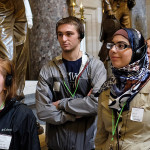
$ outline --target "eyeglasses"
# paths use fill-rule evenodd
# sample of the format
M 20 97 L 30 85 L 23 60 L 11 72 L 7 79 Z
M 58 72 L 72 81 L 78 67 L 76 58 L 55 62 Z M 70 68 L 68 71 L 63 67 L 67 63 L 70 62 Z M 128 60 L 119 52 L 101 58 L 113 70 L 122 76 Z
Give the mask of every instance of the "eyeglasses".
M 122 42 L 117 42 L 119 43 L 114 44 L 116 43 L 108 43 L 106 44 L 106 48 L 110 50 L 111 49 L 112 49 L 114 45 L 117 51 L 118 50 L 123 50 L 127 48 L 131 48 L 131 46 L 126 44 Z

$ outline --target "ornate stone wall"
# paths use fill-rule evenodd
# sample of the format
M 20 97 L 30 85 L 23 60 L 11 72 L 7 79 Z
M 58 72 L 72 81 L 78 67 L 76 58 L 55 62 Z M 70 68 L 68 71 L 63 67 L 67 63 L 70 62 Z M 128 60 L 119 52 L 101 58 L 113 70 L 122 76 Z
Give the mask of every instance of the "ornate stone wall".
M 60 54 L 61 50 L 59 45 L 57 41 L 57 37 L 55 31 L 55 26 L 57 21 L 63 17 L 67 17 L 68 15 L 68 8 L 67 1 L 65 0 L 30 0 L 30 3 L 33 15 L 33 27 L 29 32 L 29 43 L 30 55 L 28 72 L 30 81 L 31 80 L 37 80 L 38 78 L 39 72 L 42 66 L 47 62 L 59 54 Z

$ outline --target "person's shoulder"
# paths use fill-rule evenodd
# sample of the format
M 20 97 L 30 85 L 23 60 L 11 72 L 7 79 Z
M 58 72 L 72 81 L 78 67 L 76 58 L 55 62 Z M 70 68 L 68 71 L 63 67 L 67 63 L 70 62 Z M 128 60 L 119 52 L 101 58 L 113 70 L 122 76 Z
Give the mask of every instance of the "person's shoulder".
M 14 104 L 14 106 L 16 114 L 18 114 L 23 117 L 23 116 L 26 117 L 27 116 L 34 117 L 34 115 L 32 111 L 27 105 L 22 103 L 23 102 L 16 101 Z
M 96 69 L 100 69 L 98 70 L 104 69 L 105 71 L 105 68 L 103 62 L 99 59 L 89 54 L 87 54 L 87 55 L 89 59 L 89 63 L 91 67 L 91 68 L 95 70 Z
M 102 63 L 103 64 L 101 60 L 88 53 L 84 53 L 84 55 L 86 55 L 88 57 L 89 61 L 100 63 Z
M 140 93 L 150 93 L 150 79 L 149 79 L 149 81 L 145 84 L 145 86 L 139 91 Z M 149 77 L 150 78 L 150 77 Z
M 109 101 L 110 93 L 110 89 L 108 89 L 104 91 L 99 95 L 99 99 L 100 103 L 104 103 L 104 104 L 108 105 Z
M 36 118 L 31 109 L 30 108 L 29 109 L 27 105 L 20 102 L 16 101 L 13 106 L 14 108 L 14 113 L 12 114 L 14 119 L 13 120 L 13 131 L 16 132 L 19 130 L 23 129 L 24 130 L 20 132 L 26 132 L 30 127 L 31 129 L 31 125 L 34 125 L 36 122 Z
M 41 70 L 43 70 L 51 68 L 57 64 L 61 61 L 62 61 L 62 54 L 59 55 L 55 57 L 51 60 L 50 60 L 45 64 L 42 66 Z

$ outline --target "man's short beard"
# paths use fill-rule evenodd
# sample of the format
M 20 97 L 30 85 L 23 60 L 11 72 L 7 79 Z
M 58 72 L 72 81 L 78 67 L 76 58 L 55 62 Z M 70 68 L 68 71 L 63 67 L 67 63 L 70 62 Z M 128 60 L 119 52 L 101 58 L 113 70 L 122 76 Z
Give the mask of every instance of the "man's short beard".
M 65 53 L 69 53 L 73 51 L 73 49 L 68 50 L 64 50 L 63 48 L 63 52 Z

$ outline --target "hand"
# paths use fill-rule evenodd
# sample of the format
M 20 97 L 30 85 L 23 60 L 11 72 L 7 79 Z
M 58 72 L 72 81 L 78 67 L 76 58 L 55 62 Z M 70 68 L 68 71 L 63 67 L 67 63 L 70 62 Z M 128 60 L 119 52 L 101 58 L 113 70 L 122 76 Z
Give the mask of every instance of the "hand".
M 88 96 L 90 96 L 92 92 L 93 89 L 91 89 L 87 95 Z
M 58 105 L 60 101 L 59 99 L 58 101 L 52 103 L 55 107 L 56 105 L 57 110 L 58 109 Z
M 108 10 L 107 12 L 108 16 L 110 16 L 114 15 L 114 12 L 112 10 Z
M 115 19 L 116 17 L 115 18 L 115 13 L 111 10 L 110 10 L 106 12 L 108 17 L 108 18 Z

